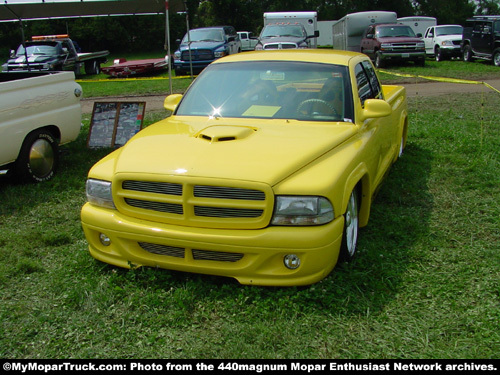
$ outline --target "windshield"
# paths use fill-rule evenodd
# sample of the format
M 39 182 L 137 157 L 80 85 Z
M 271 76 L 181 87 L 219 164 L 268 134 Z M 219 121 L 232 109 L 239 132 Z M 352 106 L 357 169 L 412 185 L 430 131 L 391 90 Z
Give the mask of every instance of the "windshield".
M 210 41 L 221 42 L 225 41 L 223 33 L 221 29 L 197 29 L 189 31 L 190 42 Z M 187 44 L 189 41 L 187 32 L 182 41 L 183 44 Z
M 378 27 L 376 32 L 378 37 L 382 38 L 385 37 L 415 37 L 415 33 L 409 26 L 405 26 L 401 25 L 403 26 L 390 26 Z
M 261 62 L 226 63 L 212 64 L 194 81 L 179 105 L 175 115 L 182 116 L 193 116 L 251 118 L 288 119 L 315 121 L 352 121 L 353 117 L 351 88 L 346 67 L 327 64 L 282 61 L 278 62 L 261 61 Z
M 261 34 L 261 38 L 280 37 L 306 37 L 304 30 L 300 25 L 267 25 L 263 30 Z
M 60 52 L 58 48 L 58 43 L 53 43 L 49 44 L 27 44 L 26 49 L 26 55 L 40 55 L 55 56 L 59 54 Z M 15 55 L 20 56 L 25 55 L 25 51 L 24 46 L 20 45 Z
M 443 27 L 437 27 L 436 30 L 436 36 L 452 35 L 456 35 L 460 34 L 461 36 L 463 29 L 463 27 L 459 26 L 447 26 Z

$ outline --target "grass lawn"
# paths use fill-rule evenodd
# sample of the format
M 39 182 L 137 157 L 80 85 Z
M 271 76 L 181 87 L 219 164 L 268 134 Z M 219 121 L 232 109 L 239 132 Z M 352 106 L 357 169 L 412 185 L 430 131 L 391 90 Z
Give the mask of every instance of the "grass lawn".
M 145 268 L 131 271 L 113 267 L 95 260 L 89 255 L 79 219 L 79 211 L 85 200 L 84 185 L 88 169 L 110 150 L 87 150 L 86 143 L 89 121 L 87 115 L 79 140 L 63 147 L 60 171 L 53 180 L 43 184 L 17 185 L 0 181 L 0 315 L 0 358 L 384 358 L 454 358 L 459 359 L 498 358 L 500 354 L 500 182 L 500 94 L 487 92 L 474 95 L 458 94 L 428 98 L 409 99 L 410 127 L 407 147 L 404 155 L 394 166 L 374 202 L 369 225 L 361 231 L 358 256 L 353 262 L 339 266 L 324 280 L 310 287 L 272 288 L 242 286 L 230 279 Z M 157 121 L 163 114 L 148 113 L 145 124 Z

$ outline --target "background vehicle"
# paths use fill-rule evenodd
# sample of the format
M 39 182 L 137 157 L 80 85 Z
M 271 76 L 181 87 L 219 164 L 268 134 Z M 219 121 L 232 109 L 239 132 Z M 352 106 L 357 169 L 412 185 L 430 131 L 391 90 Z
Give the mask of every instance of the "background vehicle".
M 84 65 L 86 74 L 99 74 L 101 69 L 100 65 L 106 62 L 110 51 L 91 52 L 81 53 L 75 43 L 70 39 L 68 35 L 64 34 L 63 35 L 41 36 L 33 36 L 32 41 L 26 42 L 18 47 L 16 51 L 11 51 L 11 57 L 2 67 L 3 71 L 72 71 L 76 74 L 80 74 Z
M 363 35 L 368 26 L 379 23 L 397 23 L 397 15 L 395 12 L 377 11 L 367 11 L 365 12 L 361 12 L 348 14 L 337 21 L 332 25 L 333 39 L 333 49 L 359 52 Z
M 240 39 L 241 43 L 241 50 L 243 51 L 247 51 L 254 50 L 258 42 L 258 38 L 254 36 L 251 32 L 245 31 L 239 31 L 237 33 Z
M 231 26 L 221 26 L 217 27 L 212 27 L 193 29 L 186 34 L 180 43 L 179 48 L 174 54 L 174 67 L 177 75 L 188 71 L 192 68 L 195 70 L 200 71 L 215 60 L 224 56 L 241 52 L 241 42 L 235 29 Z
M 461 56 L 461 50 L 460 48 L 462 40 L 463 27 L 459 25 L 440 25 L 438 26 L 433 26 L 428 28 L 425 33 L 423 39 L 425 44 L 426 54 L 429 56 L 434 56 L 437 62 L 449 58 Z
M 313 11 L 306 11 L 304 12 L 265 12 L 263 16 L 264 26 L 270 24 L 283 23 L 300 24 L 304 27 L 306 35 L 317 37 L 319 36 L 318 24 L 317 17 L 317 12 Z M 308 42 L 308 48 L 317 48 L 317 40 L 311 38 Z
M 288 49 L 307 48 L 311 48 L 311 44 L 310 40 L 316 38 L 319 34 L 319 32 L 313 35 L 308 35 L 302 24 L 298 23 L 270 23 L 265 26 L 261 32 L 255 50 L 265 50 Z
M 87 182 L 87 202 L 81 210 L 82 224 L 91 255 L 102 261 L 125 268 L 146 266 L 231 277 L 244 284 L 286 286 L 311 284 L 326 277 L 339 260 L 349 260 L 355 257 L 359 227 L 367 225 L 374 193 L 405 146 L 408 126 L 406 92 L 401 86 L 381 86 L 370 59 L 364 54 L 341 51 L 311 49 L 244 53 L 225 57 L 212 63 L 194 81 L 184 96 L 177 94 L 166 97 L 165 106 L 174 115 L 140 131 L 128 143 L 99 162 L 90 170 Z
M 395 61 L 399 62 L 406 61 L 412 61 L 422 66 L 425 65 L 425 45 L 422 39 L 416 36 L 411 28 L 407 25 L 395 24 L 381 24 L 377 25 L 369 26 L 365 32 L 361 44 L 360 51 L 371 57 L 375 61 L 375 65 L 378 69 L 382 67 L 389 61 Z
M 494 65 L 500 67 L 500 16 L 476 16 L 467 20 L 463 32 L 462 50 L 463 60 L 468 62 L 473 61 L 474 58 L 478 58 L 492 61 Z
M 48 180 L 54 175 L 58 162 L 58 146 L 76 139 L 81 127 L 81 112 L 80 99 L 82 92 L 80 85 L 76 83 L 74 73 L 70 72 L 60 72 L 56 73 L 0 73 L 0 176 L 12 171 L 21 181 L 30 182 L 38 182 Z
M 397 23 L 405 25 L 410 26 L 414 32 L 416 36 L 421 37 L 423 36 L 428 28 L 437 25 L 437 20 L 435 17 L 417 16 L 410 16 L 408 17 L 402 17 L 397 19 Z

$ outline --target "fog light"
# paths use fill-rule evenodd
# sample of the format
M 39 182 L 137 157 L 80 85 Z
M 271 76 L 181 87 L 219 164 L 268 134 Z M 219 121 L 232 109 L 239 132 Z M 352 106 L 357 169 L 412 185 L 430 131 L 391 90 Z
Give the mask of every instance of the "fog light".
M 99 239 L 102 245 L 107 246 L 109 246 L 111 243 L 111 239 L 104 234 L 100 232 Z
M 284 264 L 287 268 L 292 269 L 297 269 L 300 265 L 300 259 L 297 255 L 293 254 L 289 254 L 284 256 Z

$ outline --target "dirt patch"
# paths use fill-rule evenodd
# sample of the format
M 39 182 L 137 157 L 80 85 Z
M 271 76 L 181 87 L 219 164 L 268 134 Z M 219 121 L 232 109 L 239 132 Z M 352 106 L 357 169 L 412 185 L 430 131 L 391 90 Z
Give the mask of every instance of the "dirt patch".
M 487 92 L 493 90 L 482 84 L 467 84 L 444 82 L 426 81 L 421 83 L 400 83 L 406 87 L 408 97 L 421 96 L 432 96 L 456 93 L 470 93 Z M 130 101 L 135 101 L 146 102 L 146 111 L 164 111 L 163 105 L 166 95 L 153 95 L 149 96 L 126 96 L 112 97 L 88 98 L 81 101 L 83 113 L 92 113 L 94 102 L 107 102 Z M 490 79 L 483 81 L 500 91 L 500 78 L 496 79 Z

